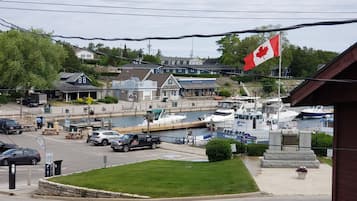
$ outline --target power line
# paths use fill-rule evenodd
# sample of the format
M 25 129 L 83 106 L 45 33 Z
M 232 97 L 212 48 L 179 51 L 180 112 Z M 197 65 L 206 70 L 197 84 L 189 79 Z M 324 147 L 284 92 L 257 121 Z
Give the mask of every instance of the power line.
M 11 3 L 24 4 L 47 5 L 61 6 L 74 7 L 98 8 L 119 9 L 143 10 L 158 11 L 165 11 L 188 12 L 196 12 L 219 13 L 265 13 L 263 14 L 272 13 L 280 13 L 278 14 L 284 13 L 289 14 L 293 13 L 300 14 L 298 13 L 305 14 L 309 14 L 307 13 L 316 14 L 356 14 L 357 12 L 357 11 L 303 11 L 291 10 L 287 11 L 277 10 L 270 10 L 272 11 L 266 10 L 225 10 L 203 9 L 188 9 L 168 8 L 164 8 L 142 7 L 120 6 L 93 5 L 83 4 L 61 3 L 40 2 L 30 1 L 11 1 L 3 0 L 0 2 Z
M 174 18 L 178 18 L 201 19 L 213 19 L 224 20 L 231 19 L 250 20 L 255 19 L 264 20 L 329 20 L 344 19 L 348 19 L 351 17 L 274 17 L 245 17 L 223 16 L 208 16 L 186 15 L 172 15 L 154 14 L 130 13 L 112 12 L 90 11 L 72 10 L 50 9 L 29 8 L 9 7 L 0 7 L 0 9 L 11 10 L 32 11 L 47 12 L 64 13 L 87 14 L 99 14 L 103 15 L 124 16 L 149 17 L 157 17 Z
M 67 36 L 54 34 L 50 36 L 56 38 L 69 39 L 76 39 L 92 41 L 92 40 L 111 41 L 135 41 L 158 40 L 175 40 L 194 37 L 199 38 L 224 37 L 223 36 L 238 34 L 249 33 L 260 33 L 275 32 L 292 30 L 304 28 L 308 27 L 321 26 L 333 26 L 337 25 L 357 23 L 357 18 L 353 19 L 338 21 L 324 21 L 309 23 L 305 23 L 288 26 L 279 28 L 263 29 L 251 29 L 236 31 L 214 34 L 196 34 L 176 36 L 158 37 L 131 38 L 111 38 L 93 37 L 89 38 L 80 36 Z
M 253 31 L 258 33 L 273 32 L 277 31 L 297 29 L 305 27 L 314 26 L 326 25 L 330 26 L 351 23 L 357 23 L 357 18 L 352 20 L 344 21 L 329 21 L 312 23 L 302 24 L 292 26 L 283 28 L 278 28 L 262 30 L 247 30 L 249 31 Z M 158 65 L 158 67 L 169 67 L 174 68 L 178 67 L 164 64 L 157 64 L 143 61 L 139 61 L 135 59 L 132 59 L 121 56 L 113 55 L 109 55 L 109 54 L 94 50 L 90 50 L 86 48 L 82 48 L 71 44 L 68 44 L 73 47 L 90 51 L 100 55 L 102 55 L 122 59 L 145 64 L 149 64 Z M 306 80 L 324 82 L 347 83 L 357 83 L 357 80 L 345 79 L 331 79 L 309 78 L 300 78 Z M 34 34 L 43 36 L 48 37 L 55 37 L 52 35 L 36 33 L 30 31 L 24 28 L 18 26 L 0 17 L 0 20 L 6 23 L 6 28 L 10 25 L 11 28 L 15 28 L 21 31 L 25 32 L 29 32 Z M 152 39 L 161 40 L 180 39 L 187 36 L 179 36 L 179 38 L 175 37 L 176 38 L 160 37 L 149 37 L 141 39 L 129 39 L 132 40 L 139 40 L 139 41 Z M 279 78 L 269 76 L 255 75 L 249 75 L 252 76 L 258 76 L 268 78 L 278 79 Z M 246 29 L 246 31 L 242 31 L 228 32 L 229 33 L 236 33 L 241 32 L 248 33 Z M 226 33 L 224 34 L 215 34 L 215 37 L 218 36 L 230 35 Z M 182 66 L 182 68 L 191 69 L 197 69 L 192 67 Z M 56 43 L 57 42 L 63 43 L 64 42 L 53 39 Z M 204 35 L 207 37 L 211 37 L 214 35 Z M 208 72 L 213 72 L 217 73 L 217 71 L 212 71 L 208 70 Z M 3 23 L 0 23 L 0 25 L 4 25 Z M 221 71 L 222 75 L 225 73 Z M 189 37 L 195 36 L 194 34 Z

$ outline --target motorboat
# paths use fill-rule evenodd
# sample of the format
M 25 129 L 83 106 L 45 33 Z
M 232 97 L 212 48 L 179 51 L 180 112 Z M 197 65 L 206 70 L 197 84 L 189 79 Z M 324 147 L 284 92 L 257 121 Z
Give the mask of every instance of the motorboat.
M 235 117 L 235 113 L 234 109 L 217 109 L 213 114 L 199 118 L 202 122 L 206 123 L 206 126 L 212 130 L 214 130 L 218 128 L 219 127 L 232 127 L 234 123 Z
M 148 110 L 147 113 L 145 120 L 140 125 L 140 126 L 144 126 L 148 124 L 148 121 L 146 120 L 149 120 L 150 125 L 155 125 L 170 124 L 182 122 L 183 120 L 187 118 L 187 116 L 183 114 L 179 114 L 167 113 L 165 109 L 150 109 L 152 110 Z
M 299 113 L 293 110 L 287 108 L 282 102 L 280 98 L 272 98 L 274 99 L 269 99 L 264 102 L 263 105 L 262 110 L 265 115 L 265 119 L 266 118 L 272 121 L 279 123 L 291 122 L 292 121 L 299 115 Z
M 310 108 L 304 109 L 302 110 L 300 115 L 301 115 L 303 119 L 306 118 L 322 118 L 328 115 L 332 115 L 333 114 L 333 110 L 332 109 L 328 110 L 329 109 L 324 109 L 323 106 L 319 105 L 318 106 L 314 106 Z
M 237 141 L 245 144 L 249 144 L 256 143 L 257 137 L 253 136 L 250 134 L 244 131 L 234 130 L 236 129 L 230 128 L 222 128 L 222 129 L 217 131 L 217 138 L 220 138 L 233 139 Z
M 297 127 L 293 123 L 287 122 L 283 125 L 270 119 L 266 119 L 261 111 L 250 111 L 239 115 L 233 127 L 229 127 L 223 128 L 217 130 L 217 137 L 219 136 L 221 137 L 235 139 L 242 142 L 247 143 L 268 143 L 269 139 L 269 131 L 276 130 L 280 128 L 288 128 Z

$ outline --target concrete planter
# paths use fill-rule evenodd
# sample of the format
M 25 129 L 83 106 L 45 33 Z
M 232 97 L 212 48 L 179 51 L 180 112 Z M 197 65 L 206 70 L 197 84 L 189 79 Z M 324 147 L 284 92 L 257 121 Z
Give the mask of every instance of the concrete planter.
M 301 179 L 305 179 L 307 174 L 307 172 L 296 172 L 298 173 L 298 177 L 296 178 Z

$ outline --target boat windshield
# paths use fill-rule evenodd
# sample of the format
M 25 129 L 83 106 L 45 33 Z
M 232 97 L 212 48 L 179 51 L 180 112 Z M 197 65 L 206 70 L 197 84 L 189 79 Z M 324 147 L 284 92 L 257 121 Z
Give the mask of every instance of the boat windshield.
M 224 116 L 228 116 L 232 114 L 230 113 L 220 112 L 216 111 L 215 113 L 214 111 L 214 115 Z
M 245 120 L 262 119 L 263 119 L 263 116 L 261 114 L 253 115 L 248 115 L 240 114 L 242 115 L 238 115 L 238 119 Z

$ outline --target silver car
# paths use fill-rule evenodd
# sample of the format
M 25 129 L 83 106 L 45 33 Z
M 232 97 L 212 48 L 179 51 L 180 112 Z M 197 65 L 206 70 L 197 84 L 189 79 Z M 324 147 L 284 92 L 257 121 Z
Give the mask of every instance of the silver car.
M 112 140 L 115 140 L 121 137 L 122 135 L 123 134 L 119 134 L 117 131 L 111 130 L 100 130 L 96 131 L 93 131 L 91 136 L 89 139 L 89 143 L 91 143 L 95 145 L 101 145 L 106 146 L 110 144 Z

